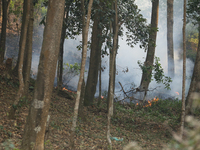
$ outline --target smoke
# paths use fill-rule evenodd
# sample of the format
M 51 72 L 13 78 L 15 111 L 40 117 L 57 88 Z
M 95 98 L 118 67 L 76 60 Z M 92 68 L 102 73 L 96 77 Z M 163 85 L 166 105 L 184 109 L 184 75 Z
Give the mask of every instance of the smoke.
M 117 67 L 117 71 L 115 87 L 116 87 L 115 91 L 117 96 L 122 95 L 120 92 L 121 88 L 118 82 L 119 82 L 124 86 L 125 90 L 130 90 L 131 87 L 139 87 L 141 80 L 142 72 L 138 65 L 138 61 L 144 62 L 146 57 L 146 53 L 142 48 L 141 50 L 137 44 L 134 48 L 129 47 L 126 43 L 126 37 L 124 37 L 119 39 L 119 47 L 117 56 L 116 61 Z M 157 84 L 154 80 L 150 84 L 149 89 L 156 89 L 149 92 L 148 96 L 151 98 L 157 96 L 160 98 L 174 97 L 181 98 L 182 84 L 182 78 L 183 62 L 180 56 L 182 49 L 182 19 L 183 13 L 182 11 L 183 3 L 178 0 L 174 0 L 174 47 L 175 69 L 175 75 L 172 82 L 170 86 L 172 90 L 166 90 L 162 84 Z M 168 75 L 167 55 L 167 27 L 166 6 L 166 1 L 161 1 L 159 11 L 159 31 L 157 34 L 156 51 L 155 56 L 160 58 L 160 62 L 163 68 L 166 76 Z M 78 51 L 76 47 L 81 44 L 81 36 L 77 36 L 76 39 L 66 39 L 64 46 L 64 63 L 74 64 L 76 62 L 81 63 L 81 51 Z M 152 5 L 150 0 L 137 0 L 135 1 L 144 17 L 147 18 L 148 23 L 150 23 L 151 17 L 151 9 Z M 107 91 L 109 82 L 109 56 L 105 56 L 102 60 L 102 64 L 105 68 L 102 74 L 102 92 Z M 36 74 L 39 61 L 39 55 L 41 48 L 41 44 L 35 43 L 37 49 L 37 53 L 33 52 L 32 67 L 32 73 Z M 189 88 L 192 74 L 193 67 L 194 65 L 191 60 L 187 59 L 187 65 L 186 63 L 187 70 L 186 91 L 186 95 Z M 70 81 L 68 85 L 72 90 L 76 90 L 78 82 L 79 76 L 76 76 Z M 43 29 L 41 26 L 41 30 L 38 30 L 39 37 L 43 35 Z M 88 70 L 89 64 L 89 59 L 87 59 L 86 70 Z M 85 74 L 85 81 L 87 78 L 87 71 Z M 98 85 L 96 94 L 98 94 Z M 88 56 L 89 56 L 89 51 L 87 52 Z M 178 96 L 176 92 L 180 93 Z M 127 72 L 123 71 L 126 70 Z

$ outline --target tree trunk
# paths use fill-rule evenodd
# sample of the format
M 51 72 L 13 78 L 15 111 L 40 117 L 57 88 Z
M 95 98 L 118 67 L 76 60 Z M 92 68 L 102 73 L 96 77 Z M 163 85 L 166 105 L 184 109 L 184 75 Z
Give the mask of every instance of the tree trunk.
M 181 120 L 180 135 L 182 139 L 183 136 L 184 125 L 185 119 L 185 88 L 186 72 L 186 36 L 185 32 L 186 24 L 186 0 L 184 0 L 184 4 L 183 9 L 184 9 L 183 16 L 183 75 L 182 90 L 182 109 Z
M 76 125 L 78 113 L 79 104 L 80 100 L 81 91 L 82 83 L 84 78 L 85 66 L 87 54 L 87 46 L 88 38 L 89 24 L 91 15 L 91 11 L 93 2 L 93 0 L 90 0 L 88 6 L 87 20 L 85 20 L 85 15 L 84 0 L 81 0 L 82 16 L 83 25 L 82 30 L 82 55 L 81 68 L 79 80 L 77 90 L 76 103 L 75 101 L 74 114 L 72 124 L 71 132 L 70 137 L 70 146 L 72 150 L 74 150 L 75 149 L 74 144 L 74 138 Z
M 194 98 L 194 93 L 196 92 L 200 92 L 200 37 L 199 37 L 198 46 L 196 57 L 193 73 L 191 81 L 189 90 L 186 100 L 186 115 L 189 115 L 187 114 L 192 113 L 192 106 Z M 200 35 L 200 24 L 199 22 L 199 34 Z
M 33 1 L 31 0 L 30 7 L 30 15 L 28 27 L 27 33 L 26 50 L 24 56 L 23 70 L 24 84 L 25 84 L 24 89 L 24 96 L 28 97 L 29 87 L 30 75 L 32 59 L 32 43 L 33 29 L 34 15 L 33 17 L 34 10 Z
M 24 81 L 22 72 L 23 66 L 24 57 L 26 42 L 28 28 L 30 13 L 30 6 L 31 0 L 24 0 L 23 13 L 24 11 L 23 15 L 24 13 L 23 18 L 24 16 L 24 22 L 21 23 L 25 25 L 24 26 L 20 39 L 21 43 L 20 50 L 21 53 L 20 54 L 19 66 L 18 71 L 19 79 L 19 83 L 20 83 L 18 92 L 15 100 L 13 104 L 13 108 L 12 106 L 9 113 L 9 118 L 12 119 L 14 119 L 16 108 L 17 110 L 17 105 L 20 99 L 24 93 Z
M 99 66 L 99 94 L 97 106 L 99 107 L 100 106 L 102 97 L 101 92 L 101 61 L 100 59 Z
M 155 51 L 156 43 L 157 31 L 158 23 L 159 5 L 159 0 L 156 0 L 152 1 L 152 7 L 151 24 L 151 29 L 152 29 L 149 34 L 149 38 L 148 49 L 146 59 L 144 63 L 144 67 L 145 65 L 146 69 L 141 71 L 143 71 L 141 82 L 140 85 L 140 91 L 145 91 L 145 95 L 144 98 L 146 95 L 146 93 L 148 89 L 149 84 L 151 80 L 152 73 L 152 69 L 154 60 Z
M 173 6 L 174 0 L 167 0 L 167 46 L 168 52 L 167 50 L 168 54 L 168 75 L 172 77 L 174 77 L 174 57 L 173 42 Z
M 0 47 L 0 64 L 2 64 L 4 60 L 5 51 L 6 41 L 6 30 L 7 24 L 8 12 L 8 8 L 10 1 L 11 0 L 2 0 L 3 17 L 2 24 L 1 32 Z
M 115 0 L 114 5 L 115 14 L 113 32 L 113 46 L 111 51 L 110 52 L 109 69 L 109 92 L 108 99 L 109 103 L 108 116 L 107 135 L 107 139 L 110 147 L 112 150 L 112 144 L 110 138 L 111 137 L 110 133 L 110 129 L 111 117 L 113 114 L 113 109 L 114 89 L 115 69 L 115 62 L 118 45 L 118 35 L 119 29 L 118 18 L 117 1 L 118 0 Z
M 66 33 L 66 28 L 67 28 L 66 24 L 68 21 L 69 9 L 71 2 L 65 7 L 67 7 L 64 12 L 64 18 L 62 30 L 61 39 L 60 46 L 60 50 L 58 58 L 58 62 L 57 73 L 57 86 L 58 90 L 61 90 L 62 89 L 62 85 L 63 71 L 63 58 L 64 48 L 64 44 Z
M 91 105 L 93 104 L 94 96 L 96 92 L 96 88 L 98 79 L 98 72 L 99 68 L 98 68 L 101 57 L 102 38 L 102 28 L 100 27 L 99 26 L 101 16 L 101 12 L 97 11 L 94 16 L 94 21 L 92 31 L 91 52 L 90 50 L 90 62 L 88 74 L 85 90 L 84 105 L 87 106 Z
M 83 105 L 84 101 L 85 87 L 85 81 L 83 76 L 83 78 L 81 90 L 80 102 L 79 105 L 78 115 L 84 122 L 86 119 L 86 117 L 84 111 L 84 103 Z
M 43 41 L 39 64 L 38 68 L 38 72 L 36 82 L 34 93 L 34 97 L 29 109 L 29 113 L 27 118 L 24 132 L 22 141 L 22 145 L 21 150 L 44 150 L 44 139 L 47 119 L 50 103 L 53 86 L 55 75 L 56 68 L 56 64 L 58 57 L 62 27 L 65 2 L 65 0 L 49 0 L 48 3 L 47 15 L 46 24 L 44 31 Z

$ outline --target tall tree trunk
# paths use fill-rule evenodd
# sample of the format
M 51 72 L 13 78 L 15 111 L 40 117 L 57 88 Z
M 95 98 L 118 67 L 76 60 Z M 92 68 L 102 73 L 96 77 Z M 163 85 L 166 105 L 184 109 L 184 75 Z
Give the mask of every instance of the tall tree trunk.
M 2 0 L 3 17 L 2 24 L 1 32 L 0 47 L 0 64 L 2 64 L 4 60 L 5 51 L 6 41 L 6 30 L 7 24 L 8 12 L 8 8 L 10 1 L 11 0 Z
M 101 12 L 97 11 L 96 12 L 94 16 L 94 21 L 92 31 L 91 52 L 90 50 L 90 62 L 88 74 L 85 90 L 84 105 L 87 106 L 91 105 L 93 104 L 94 96 L 96 92 L 96 88 L 98 79 L 98 72 L 99 68 L 98 68 L 101 57 L 102 38 L 102 29 L 99 25 L 101 16 Z
M 168 60 L 168 75 L 172 77 L 174 76 L 174 57 L 173 42 L 173 6 L 174 0 L 167 0 L 167 44 Z
M 186 24 L 186 0 L 184 0 L 184 4 L 183 9 L 184 9 L 183 14 L 183 75 L 182 90 L 182 107 L 181 120 L 180 135 L 182 139 L 184 127 L 185 117 L 185 88 L 186 72 L 186 36 L 185 32 Z
M 32 59 L 32 43 L 33 29 L 34 15 L 33 17 L 34 10 L 33 1 L 31 0 L 30 5 L 30 15 L 28 27 L 27 33 L 26 50 L 24 56 L 23 69 L 24 85 L 25 83 L 24 90 L 24 96 L 28 97 L 29 86 L 30 76 L 31 67 Z
M 101 92 L 101 70 L 102 72 L 101 67 L 101 61 L 100 59 L 99 66 L 99 94 L 97 106 L 99 107 L 100 106 L 102 97 Z
M 60 48 L 58 59 L 57 75 L 57 89 L 60 90 L 62 89 L 62 84 L 63 68 L 63 58 L 64 48 L 64 44 L 66 33 L 66 26 L 64 22 L 63 21 L 62 33 L 61 35 Z
M 18 70 L 19 80 L 20 85 L 19 88 L 16 98 L 13 104 L 13 108 L 12 106 L 9 113 L 9 118 L 12 119 L 14 119 L 16 108 L 17 110 L 17 105 L 20 99 L 24 93 L 24 84 L 23 73 L 22 73 L 24 57 L 26 42 L 28 28 L 30 13 L 30 6 L 31 0 L 24 0 L 23 12 L 24 22 L 21 23 L 25 25 L 24 26 L 20 39 L 21 43 L 20 50 L 21 53 L 20 54 L 19 66 Z
M 29 109 L 29 113 L 27 118 L 24 132 L 23 137 L 21 150 L 44 150 L 44 138 L 46 126 L 47 118 L 49 110 L 50 103 L 53 86 L 55 75 L 56 68 L 56 64 L 58 57 L 62 27 L 65 2 L 65 0 L 48 0 L 48 6 L 46 24 L 44 31 L 43 41 L 39 64 L 38 68 L 38 72 L 36 82 L 33 101 L 32 101 Z
M 74 150 L 75 149 L 74 144 L 74 138 L 76 125 L 78 113 L 80 99 L 82 83 L 84 78 L 85 67 L 87 52 L 88 33 L 89 29 L 89 24 L 91 15 L 91 11 L 93 2 L 93 0 L 90 0 L 88 6 L 87 17 L 87 21 L 85 18 L 85 10 L 84 5 L 85 7 L 84 0 L 81 0 L 82 16 L 83 25 L 82 30 L 82 55 L 81 68 L 79 80 L 77 90 L 76 103 L 75 101 L 74 114 L 72 124 L 71 132 L 70 137 L 70 146 L 72 150 Z
M 64 47 L 64 43 L 66 35 L 66 28 L 67 28 L 66 24 L 68 21 L 69 12 L 69 8 L 71 4 L 71 0 L 68 5 L 69 6 L 66 6 L 64 13 L 64 17 L 62 30 L 61 39 L 60 46 L 60 50 L 58 58 L 57 76 L 57 86 L 58 90 L 61 90 L 62 89 L 62 85 L 63 71 L 63 59 Z
M 198 46 L 196 57 L 193 73 L 191 81 L 189 90 L 186 100 L 186 112 L 185 112 L 187 116 L 190 113 L 192 113 L 192 106 L 194 98 L 194 96 L 195 92 L 196 92 L 200 93 L 200 37 L 199 37 Z M 200 23 L 199 24 L 199 34 L 200 35 Z
M 114 5 L 115 14 L 113 32 L 113 46 L 111 51 L 110 52 L 109 69 L 109 92 L 108 99 L 109 103 L 108 116 L 107 135 L 107 139 L 110 147 L 112 150 L 112 145 L 110 137 L 111 137 L 110 133 L 110 129 L 111 117 L 113 114 L 113 109 L 114 93 L 114 89 L 115 69 L 115 62 L 118 45 L 118 34 L 119 30 L 118 17 L 117 0 L 115 0 Z
M 144 63 L 144 67 L 145 65 L 146 69 L 142 70 L 143 72 L 141 81 L 140 86 L 140 91 L 145 91 L 145 95 L 144 98 L 146 95 L 146 93 L 148 89 L 149 84 L 151 80 L 152 73 L 152 69 L 154 61 L 155 50 L 156 44 L 157 31 L 158 23 L 159 5 L 159 0 L 156 0 L 152 1 L 152 6 L 151 23 L 151 30 L 149 35 L 149 39 L 148 48 L 146 59 Z M 144 99 L 145 101 L 145 98 Z
M 83 105 L 84 101 L 85 87 L 85 81 L 83 76 L 83 78 L 81 90 L 80 102 L 79 105 L 78 115 L 84 122 L 86 119 L 86 117 L 84 111 L 84 103 Z

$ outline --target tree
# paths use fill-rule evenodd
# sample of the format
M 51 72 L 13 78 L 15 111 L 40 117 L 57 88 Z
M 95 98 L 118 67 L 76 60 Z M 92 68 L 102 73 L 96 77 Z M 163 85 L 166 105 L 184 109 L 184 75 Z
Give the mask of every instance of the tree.
M 102 39 L 102 33 L 103 27 L 98 24 L 102 23 L 102 10 L 100 10 L 100 5 L 99 7 L 97 3 L 97 7 L 95 4 L 96 10 L 94 16 L 94 21 L 92 29 L 91 47 L 90 56 L 90 61 L 89 68 L 86 85 L 85 89 L 84 104 L 86 106 L 92 105 L 93 104 L 94 96 L 96 91 L 96 87 L 98 78 L 98 73 L 99 67 L 96 66 L 98 66 L 101 59 L 101 55 Z M 101 2 L 100 3 L 101 5 Z
M 3 16 L 2 25 L 1 32 L 0 47 L 0 64 L 2 64 L 4 60 L 5 49 L 6 43 L 6 30 L 7 24 L 8 12 L 8 8 L 10 1 L 11 0 L 2 0 L 2 4 Z
M 192 77 L 188 94 L 186 98 L 186 115 L 190 113 L 192 113 L 192 108 L 193 100 L 195 99 L 194 95 L 196 92 L 200 92 L 200 85 L 199 87 L 200 79 L 200 36 L 198 37 L 198 46 L 197 51 L 195 63 Z M 188 1 L 187 16 L 188 14 L 187 18 L 195 25 L 198 25 L 198 28 L 199 36 L 200 34 L 200 19 L 199 14 L 200 16 L 200 11 L 198 7 L 200 4 L 200 2 L 195 0 L 190 0 Z
M 30 12 L 30 6 L 31 0 L 24 0 L 23 13 L 23 19 L 21 32 L 20 41 L 20 57 L 18 69 L 19 81 L 20 84 L 17 95 L 12 107 L 11 108 L 9 113 L 9 117 L 10 119 L 14 119 L 16 108 L 17 110 L 17 105 L 21 97 L 23 96 L 24 92 L 24 81 L 22 72 L 23 66 L 24 57 L 26 42 L 28 26 L 29 22 Z
M 151 30 L 149 34 L 149 38 L 148 49 L 146 59 L 144 63 L 145 70 L 144 68 L 142 71 L 142 77 L 139 90 L 141 91 L 145 91 L 144 100 L 148 89 L 149 84 L 151 80 L 152 72 L 153 65 L 155 52 L 156 42 L 157 32 L 158 22 L 159 4 L 159 0 L 155 0 L 153 1 L 152 2 L 152 6 L 151 23 Z
M 58 90 L 61 90 L 62 86 L 63 74 L 63 59 L 64 47 L 64 43 L 66 36 L 66 32 L 68 20 L 69 13 L 69 9 L 72 1 L 71 0 L 67 2 L 66 1 L 64 15 L 62 30 L 60 45 L 60 50 L 58 58 L 57 76 L 57 86 Z
M 184 7 L 183 16 L 183 75 L 182 90 L 182 109 L 181 120 L 180 135 L 182 139 L 184 127 L 185 117 L 185 88 L 186 72 L 186 37 L 185 33 L 186 23 L 186 0 L 184 0 L 184 4 L 183 9 Z
M 56 64 L 58 57 L 59 50 L 60 44 L 61 33 L 63 20 L 64 8 L 65 0 L 48 0 L 48 6 L 46 22 L 43 39 L 42 47 L 38 69 L 38 71 L 35 88 L 34 92 L 34 96 L 29 109 L 29 113 L 27 118 L 23 136 L 22 143 L 22 150 L 29 150 L 33 149 L 38 150 L 44 150 L 44 137 L 46 125 L 47 118 L 49 110 L 51 97 L 55 75 L 56 68 Z
M 167 44 L 168 60 L 168 73 L 172 78 L 174 75 L 174 57 L 173 42 L 173 4 L 174 0 L 167 0 Z
M 32 44 L 33 30 L 33 26 L 34 20 L 33 16 L 34 12 L 34 5 L 32 0 L 31 0 L 30 5 L 30 14 L 28 26 L 27 31 L 26 46 L 26 50 L 24 54 L 23 70 L 24 86 L 24 96 L 27 97 L 28 97 L 29 86 L 30 76 L 31 67 L 32 59 Z
M 92 3 L 93 5 L 93 0 L 90 0 L 88 5 L 87 16 L 87 20 L 86 18 L 85 11 L 85 7 L 84 0 L 81 0 L 82 19 L 83 24 L 82 27 L 82 53 L 81 68 L 79 80 L 77 90 L 76 103 L 75 101 L 74 114 L 72 124 L 71 132 L 70 137 L 70 145 L 72 149 L 75 149 L 74 144 L 74 139 L 76 124 L 78 113 L 79 106 L 81 93 L 82 84 L 83 82 L 85 69 L 85 65 L 87 53 L 87 47 L 88 37 L 89 25 L 91 13 Z
M 117 0 L 115 0 L 113 8 L 114 6 L 115 15 L 113 27 L 113 46 L 111 50 L 110 48 L 110 52 L 109 67 L 109 92 L 108 99 L 109 103 L 108 108 L 108 117 L 107 134 L 107 139 L 111 149 L 112 149 L 112 145 L 110 137 L 110 127 L 111 117 L 113 114 L 113 109 L 114 93 L 114 88 L 115 68 L 115 62 L 118 44 L 118 34 L 120 25 L 118 19 L 118 12 L 117 5 L 118 7 Z

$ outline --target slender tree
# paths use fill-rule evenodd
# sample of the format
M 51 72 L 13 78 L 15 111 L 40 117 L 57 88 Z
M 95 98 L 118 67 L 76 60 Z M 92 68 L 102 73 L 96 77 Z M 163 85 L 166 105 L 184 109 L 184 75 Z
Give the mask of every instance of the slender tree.
M 70 145 L 72 149 L 75 149 L 74 142 L 74 138 L 76 125 L 78 113 L 79 106 L 81 93 L 81 89 L 84 77 L 85 67 L 87 52 L 87 44 L 88 38 L 89 24 L 91 15 L 91 11 L 93 2 L 93 0 L 90 0 L 88 5 L 87 18 L 86 20 L 85 12 L 85 8 L 84 0 L 81 0 L 82 16 L 83 25 L 82 28 L 82 55 L 81 68 L 79 80 L 77 90 L 76 103 L 75 101 L 74 114 L 72 124 L 70 139 Z
M 140 85 L 140 91 L 145 91 L 144 100 L 148 89 L 149 84 L 151 80 L 151 77 L 153 65 L 155 53 L 156 42 L 157 32 L 158 22 L 159 4 L 159 0 L 153 0 L 152 2 L 152 6 L 151 23 L 151 30 L 149 34 L 149 38 L 148 49 L 146 59 L 144 63 L 144 67 L 147 69 L 143 69 L 141 82 Z
M 168 73 L 172 78 L 174 75 L 174 57 L 173 42 L 173 6 L 174 0 L 167 0 L 167 44 L 168 60 Z
M 13 104 L 13 108 L 12 106 L 9 113 L 9 118 L 12 119 L 14 119 L 16 108 L 17 110 L 17 105 L 20 99 L 24 93 L 24 80 L 22 72 L 23 66 L 24 57 L 26 42 L 28 28 L 30 13 L 30 6 L 31 0 L 24 0 L 23 13 L 23 20 L 22 24 L 23 27 L 21 31 L 20 44 L 21 42 L 20 47 L 20 57 L 18 69 L 19 81 L 20 84 L 18 92 L 15 100 Z
M 28 96 L 29 87 L 30 75 L 31 68 L 32 56 L 32 43 L 33 31 L 34 15 L 33 17 L 34 11 L 34 7 L 33 0 L 31 0 L 30 5 L 30 14 L 28 26 L 26 42 L 26 49 L 24 55 L 23 70 L 24 86 L 24 96 Z
M 57 76 L 57 86 L 58 90 L 61 90 L 62 86 L 63 74 L 63 61 L 64 47 L 64 43 L 66 36 L 66 32 L 67 26 L 66 24 L 68 23 L 69 9 L 69 8 L 71 4 L 72 0 L 68 1 L 65 5 L 64 17 L 63 22 L 62 31 L 60 45 L 60 50 L 58 58 Z
M 47 118 L 49 110 L 52 90 L 55 76 L 56 68 L 56 64 L 58 57 L 59 49 L 60 45 L 61 31 L 62 29 L 65 0 L 48 0 L 48 7 L 47 14 L 46 23 L 44 31 L 42 47 L 38 69 L 38 71 L 35 88 L 34 92 L 34 96 L 29 109 L 29 113 L 27 118 L 24 132 L 23 136 L 21 150 L 44 150 L 44 138 L 46 126 Z
M 186 0 L 184 0 L 184 2 L 183 9 L 184 7 L 183 16 L 183 32 L 182 30 L 183 34 L 183 75 L 182 90 L 182 109 L 181 120 L 180 135 L 182 139 L 184 127 L 185 117 L 185 88 L 186 72 L 186 37 L 185 33 L 186 23 Z
M 200 36 L 199 37 L 196 58 L 193 73 L 192 77 L 188 94 L 186 100 L 186 115 L 190 113 L 192 113 L 192 108 L 193 102 L 195 98 L 194 94 L 200 92 L 200 85 L 199 87 L 200 79 Z M 189 0 L 188 3 L 188 7 L 187 11 L 188 19 L 192 19 L 189 21 L 193 22 L 194 25 L 198 25 L 199 32 L 199 36 L 200 34 L 200 16 L 199 18 L 200 11 L 198 6 L 200 5 L 200 1 L 193 0 Z
M 114 93 L 114 86 L 115 70 L 115 62 L 117 50 L 118 44 L 118 34 L 120 25 L 119 24 L 118 17 L 117 0 L 115 0 L 114 5 L 115 16 L 114 20 L 113 37 L 113 47 L 110 51 L 109 68 L 109 95 L 108 99 L 109 103 L 108 116 L 107 135 L 107 139 L 111 149 L 112 149 L 112 145 L 110 137 L 110 127 L 111 117 L 113 114 L 113 109 Z
M 6 30 L 7 24 L 8 12 L 8 8 L 10 1 L 11 0 L 2 0 L 2 3 L 3 17 L 1 31 L 0 46 L 0 64 L 2 64 L 4 60 L 5 49 L 6 43 Z

